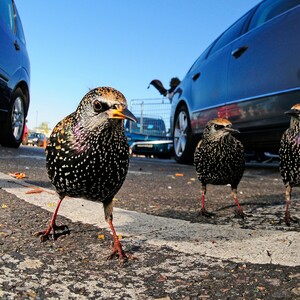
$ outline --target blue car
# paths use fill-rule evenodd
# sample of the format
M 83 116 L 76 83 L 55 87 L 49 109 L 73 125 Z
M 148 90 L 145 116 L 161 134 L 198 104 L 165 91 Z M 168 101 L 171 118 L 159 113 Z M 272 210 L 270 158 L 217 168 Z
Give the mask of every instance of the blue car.
M 199 57 L 192 66 L 174 93 L 171 110 L 171 124 L 174 147 L 174 157 L 180 163 L 188 163 L 192 161 L 195 147 L 201 136 L 208 120 L 218 117 L 228 118 L 241 133 L 237 136 L 243 143 L 247 151 L 253 151 L 258 155 L 264 152 L 278 152 L 280 140 L 283 132 L 289 125 L 290 119 L 284 113 L 300 100 L 300 41 L 299 37 L 300 23 L 300 0 L 264 0 L 244 15 L 215 40 Z
M 30 94 L 29 90 L 30 82 L 30 64 L 26 46 L 25 38 L 20 17 L 15 4 L 13 0 L 0 0 L 0 39 L 1 43 L 0 60 L 0 144 L 4 146 L 13 147 L 18 147 L 21 143 L 30 101 Z
M 171 147 L 172 142 L 171 139 L 167 133 L 165 123 L 162 118 L 146 116 L 137 117 L 137 123 L 129 122 L 125 122 L 125 130 L 129 146 L 131 147 L 133 153 L 139 155 L 144 155 L 147 157 L 170 158 L 172 150 Z

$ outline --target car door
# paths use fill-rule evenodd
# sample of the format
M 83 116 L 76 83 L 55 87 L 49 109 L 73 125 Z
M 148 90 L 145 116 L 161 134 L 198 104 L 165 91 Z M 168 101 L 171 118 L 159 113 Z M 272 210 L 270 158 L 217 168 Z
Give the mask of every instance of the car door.
M 300 30 L 300 6 L 299 6 L 251 30 L 234 43 L 232 50 L 232 55 L 230 63 L 229 78 L 229 91 L 230 99 L 235 100 L 277 92 L 299 87 L 300 51 L 299 28 Z M 238 51 L 243 48 L 247 48 L 244 53 L 238 55 Z
M 243 113 L 237 122 L 240 123 L 239 128 L 243 128 L 243 124 L 247 124 L 247 127 L 261 127 L 272 126 L 272 122 L 278 124 L 280 119 L 284 120 L 283 109 L 288 109 L 290 104 L 287 101 L 286 93 L 300 87 L 300 42 L 299 38 L 300 20 L 300 10 L 299 1 L 271 0 L 273 1 L 265 1 L 256 11 L 249 26 L 249 31 L 234 42 L 232 48 L 228 79 L 228 95 L 229 101 L 238 102 L 240 108 Z M 292 3 L 297 7 L 292 8 L 285 5 Z M 280 94 L 285 98 L 285 102 L 279 100 Z M 243 101 L 248 99 L 252 101 Z
M 18 53 L 20 49 L 20 44 L 16 35 L 15 12 L 14 6 L 12 0 L 1 0 L 0 5 L 0 36 L 1 42 L 0 61 L 0 65 L 1 75 L 6 78 L 11 76 L 16 70 L 16 66 L 20 65 L 20 54 Z
M 211 118 L 218 116 L 218 107 L 219 107 L 227 103 L 228 97 L 228 91 L 227 87 L 228 75 L 229 61 L 231 57 L 232 42 L 242 34 L 246 22 L 249 18 L 250 13 L 247 13 L 222 34 L 213 44 L 210 48 L 206 57 L 201 56 L 199 59 L 191 69 L 189 73 L 191 85 L 191 95 L 189 103 L 192 114 L 192 126 L 194 134 L 202 131 L 205 124 Z
M 5 98 L 5 90 L 11 77 L 16 71 L 21 61 L 20 46 L 16 34 L 15 13 L 15 9 L 12 0 L 0 0 L 0 38 L 1 42 L 0 61 L 0 108 L 7 107 L 7 101 Z

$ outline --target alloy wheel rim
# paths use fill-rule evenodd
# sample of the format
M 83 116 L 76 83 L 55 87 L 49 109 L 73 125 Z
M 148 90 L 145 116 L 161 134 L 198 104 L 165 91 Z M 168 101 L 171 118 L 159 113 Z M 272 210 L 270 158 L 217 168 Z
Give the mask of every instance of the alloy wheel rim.
M 14 105 L 12 111 L 12 117 L 11 115 L 12 121 L 12 131 L 13 135 L 16 140 L 20 140 L 22 135 L 22 132 L 24 124 L 24 117 L 25 115 L 23 102 L 20 96 L 15 99 Z
M 187 137 L 188 122 L 187 115 L 185 111 L 181 111 L 178 115 L 177 119 L 176 120 L 174 134 L 174 145 L 175 153 L 177 157 L 181 157 L 186 147 Z

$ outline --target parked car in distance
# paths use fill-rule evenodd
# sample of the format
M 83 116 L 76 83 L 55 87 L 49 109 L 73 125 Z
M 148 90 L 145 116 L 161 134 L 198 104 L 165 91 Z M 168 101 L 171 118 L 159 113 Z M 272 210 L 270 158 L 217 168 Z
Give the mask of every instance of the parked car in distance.
M 41 133 L 32 132 L 28 135 L 27 144 L 28 145 L 42 147 L 43 147 L 45 142 L 48 140 L 45 134 Z
M 176 90 L 172 100 L 171 115 L 171 125 L 174 144 L 174 157 L 180 163 L 187 163 L 192 161 L 195 147 L 201 136 L 208 120 L 217 117 L 228 118 L 241 133 L 237 136 L 243 143 L 247 151 L 254 151 L 258 154 L 266 151 L 276 153 L 279 148 L 279 143 L 282 133 L 289 125 L 289 118 L 284 113 L 300 100 L 300 41 L 298 37 L 300 26 L 300 0 L 264 0 L 244 15 L 215 40 L 200 56 L 192 66 Z
M 170 144 L 162 143 L 154 143 L 154 141 L 160 141 L 171 140 L 166 131 L 165 121 L 161 118 L 153 116 L 143 116 L 141 117 L 137 117 L 137 122 L 135 123 L 126 121 L 125 126 L 125 130 L 128 142 L 131 147 L 132 145 L 132 153 L 139 155 L 152 156 L 160 158 L 170 158 L 171 154 L 171 149 Z
M 20 18 L 15 4 L 13 0 L 2 0 L 0 3 L 0 38 L 1 42 L 0 61 L 0 144 L 4 146 L 13 147 L 19 147 L 22 140 L 26 117 L 28 112 L 30 100 L 29 86 L 30 84 L 30 64 L 26 46 L 25 38 Z

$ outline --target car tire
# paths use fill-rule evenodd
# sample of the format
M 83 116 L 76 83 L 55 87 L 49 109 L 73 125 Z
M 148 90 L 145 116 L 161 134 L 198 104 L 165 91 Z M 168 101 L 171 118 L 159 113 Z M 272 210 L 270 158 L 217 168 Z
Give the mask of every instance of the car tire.
M 193 163 L 194 157 L 194 151 L 195 149 L 192 137 L 192 133 L 190 120 L 188 110 L 186 105 L 182 104 L 177 111 L 175 115 L 175 120 L 173 128 L 173 136 L 174 156 L 175 160 L 179 163 L 185 164 L 189 164 Z
M 22 138 L 25 125 L 25 97 L 21 89 L 17 88 L 13 94 L 12 97 L 11 105 L 9 109 L 7 120 L 1 125 L 0 136 L 0 142 L 2 146 L 17 148 L 19 147 L 22 141 Z

